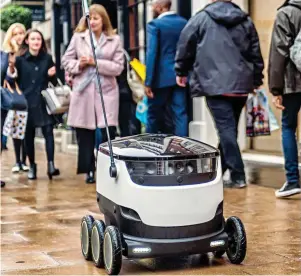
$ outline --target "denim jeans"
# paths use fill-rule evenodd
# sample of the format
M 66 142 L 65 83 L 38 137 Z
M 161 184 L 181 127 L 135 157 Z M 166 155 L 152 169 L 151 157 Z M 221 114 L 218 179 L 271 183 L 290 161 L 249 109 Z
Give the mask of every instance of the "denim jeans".
M 95 135 L 95 149 L 98 150 L 100 145 L 102 142 L 102 137 L 101 130 L 100 128 L 96 128 Z
M 244 166 L 239 146 L 237 141 L 238 133 L 238 126 L 241 113 L 248 97 L 238 97 L 216 96 L 211 97 L 207 97 L 206 99 L 208 107 L 211 113 L 214 120 L 215 124 L 219 137 L 219 148 L 221 156 L 222 170 L 224 174 L 229 168 L 231 175 L 231 180 L 235 182 L 236 181 L 246 181 Z
M 282 144 L 284 153 L 285 161 L 285 166 L 287 182 L 293 184 L 299 182 L 298 156 L 298 149 L 297 145 L 296 132 L 298 120 L 298 114 L 300 110 L 301 104 L 301 93 L 297 93 L 293 94 L 283 95 L 283 104 L 285 108 L 282 114 Z
M 3 148 L 6 148 L 7 146 L 7 136 L 4 136 L 3 134 L 2 140 L 2 144 Z
M 154 95 L 154 99 L 148 99 L 148 113 L 147 118 L 148 118 L 146 130 L 149 133 L 159 133 L 160 129 L 165 129 L 162 126 L 166 117 L 166 106 L 169 105 L 171 110 L 172 115 L 172 119 L 174 127 L 174 134 L 181 137 L 187 136 L 188 132 L 187 100 L 186 89 L 178 86 L 172 86 L 174 87 L 169 87 L 157 89 L 153 90 Z

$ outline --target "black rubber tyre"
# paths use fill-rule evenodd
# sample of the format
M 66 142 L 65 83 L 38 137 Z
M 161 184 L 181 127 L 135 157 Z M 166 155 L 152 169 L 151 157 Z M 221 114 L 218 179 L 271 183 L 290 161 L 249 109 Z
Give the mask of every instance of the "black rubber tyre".
M 94 219 L 92 216 L 88 215 L 84 217 L 83 216 L 81 223 L 81 233 L 80 231 L 81 247 L 82 253 L 85 259 L 89 261 L 90 261 L 92 256 L 91 245 L 91 237 L 92 227 L 94 220 Z
M 222 251 L 217 251 L 213 252 L 214 257 L 217 258 L 222 258 L 222 256 L 227 252 L 224 250 L 220 250 Z
M 103 221 L 101 221 L 95 220 L 92 227 L 91 238 L 91 239 L 92 259 L 96 267 L 101 268 L 105 267 L 104 266 L 103 255 L 103 243 L 104 239 L 105 225 Z
M 103 252 L 104 256 L 103 258 L 104 260 L 104 266 L 106 271 L 108 275 L 118 275 L 121 269 L 122 265 L 122 248 L 121 235 L 117 227 L 112 226 L 108 226 L 105 231 L 104 236 Z
M 226 222 L 226 225 L 225 230 L 228 235 L 228 247 L 226 251 L 228 257 L 231 263 L 235 264 L 239 264 L 242 263 L 245 258 L 247 249 L 247 241 L 246 234 L 243 223 L 242 223 L 240 219 L 236 217 L 229 217 Z

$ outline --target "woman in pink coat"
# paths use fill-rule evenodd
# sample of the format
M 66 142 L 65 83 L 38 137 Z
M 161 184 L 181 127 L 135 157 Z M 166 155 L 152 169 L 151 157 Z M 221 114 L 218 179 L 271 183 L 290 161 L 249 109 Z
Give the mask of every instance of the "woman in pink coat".
M 68 125 L 75 128 L 76 132 L 79 150 L 78 155 L 78 174 L 87 173 L 87 183 L 95 183 L 95 157 L 94 153 L 95 137 L 95 131 L 97 127 L 101 128 L 103 139 L 107 140 L 103 113 L 100 95 L 98 90 L 95 66 L 94 62 L 89 33 L 85 19 L 86 18 L 82 18 L 72 38 L 69 46 L 62 59 L 62 63 L 66 71 L 72 76 L 73 84 L 73 91 L 68 116 Z M 124 59 L 122 46 L 119 36 L 114 34 L 110 20 L 104 7 L 98 4 L 90 5 L 90 17 L 94 40 L 94 44 L 96 48 L 97 63 L 101 77 L 101 82 L 110 133 L 111 138 L 115 139 L 118 122 L 119 98 L 119 92 L 116 80 L 116 76 L 120 75 L 124 67 Z

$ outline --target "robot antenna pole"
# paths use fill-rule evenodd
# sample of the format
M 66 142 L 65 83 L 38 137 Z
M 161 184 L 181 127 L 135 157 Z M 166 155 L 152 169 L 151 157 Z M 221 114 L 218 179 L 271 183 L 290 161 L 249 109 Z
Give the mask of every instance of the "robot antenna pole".
M 116 178 L 117 176 L 117 168 L 114 159 L 112 145 L 107 119 L 105 107 L 101 85 L 100 77 L 97 63 L 97 59 L 95 51 L 95 46 L 94 44 L 92 32 L 90 24 L 89 10 L 87 0 L 82 0 L 83 12 L 84 16 L 86 17 L 86 21 L 88 26 L 90 37 L 93 55 L 94 60 L 95 64 L 96 74 L 99 92 L 101 97 L 101 102 L 103 110 L 106 130 L 108 141 L 109 151 L 111 164 L 109 173 L 112 178 Z

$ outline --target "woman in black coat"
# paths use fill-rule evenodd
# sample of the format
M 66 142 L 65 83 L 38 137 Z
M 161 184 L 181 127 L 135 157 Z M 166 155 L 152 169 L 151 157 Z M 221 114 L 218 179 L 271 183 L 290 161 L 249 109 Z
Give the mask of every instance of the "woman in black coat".
M 10 62 L 8 75 L 11 77 L 15 77 L 19 86 L 27 100 L 28 104 L 28 118 L 25 139 L 26 149 L 30 163 L 30 169 L 28 177 L 31 181 L 37 178 L 37 167 L 35 161 L 35 152 L 34 141 L 36 128 L 41 128 L 46 142 L 46 149 L 48 164 L 48 172 L 47 172 L 49 179 L 60 174 L 59 170 L 54 167 L 54 142 L 53 127 L 55 123 L 54 118 L 47 113 L 45 102 L 40 92 L 48 87 L 48 82 L 50 81 L 56 84 L 56 70 L 51 56 L 47 52 L 45 41 L 42 34 L 37 30 L 29 30 L 26 35 L 20 50 L 20 55 L 16 59 L 15 64 L 11 63 Z

